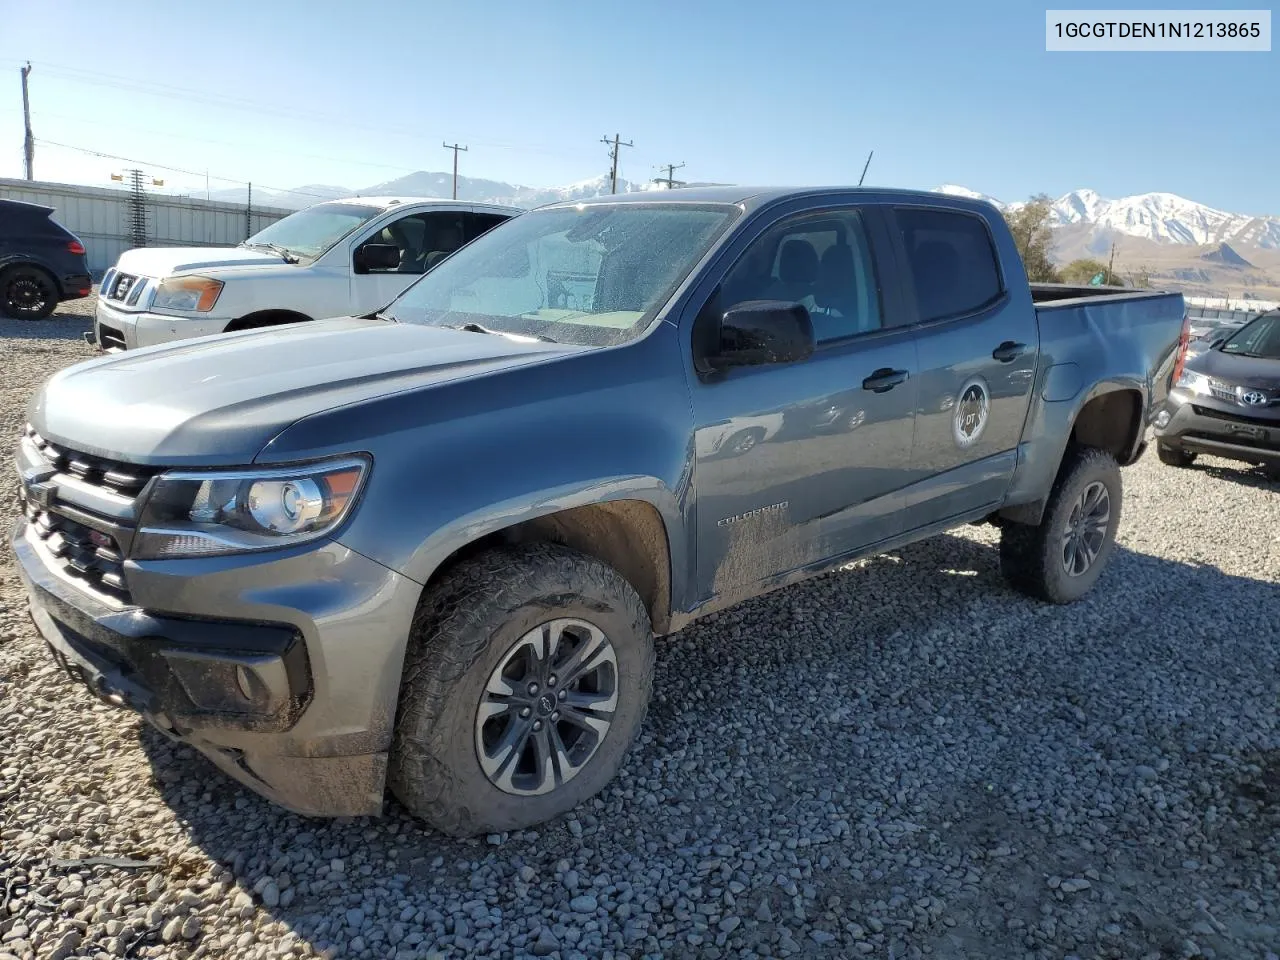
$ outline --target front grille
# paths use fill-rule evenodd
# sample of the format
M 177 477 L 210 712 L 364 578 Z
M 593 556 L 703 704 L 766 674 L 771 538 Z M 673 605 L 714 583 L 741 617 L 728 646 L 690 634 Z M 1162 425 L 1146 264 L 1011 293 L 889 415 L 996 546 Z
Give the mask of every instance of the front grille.
M 1215 399 L 1235 405 L 1255 408 L 1265 408 L 1280 404 L 1280 392 L 1270 390 L 1238 386 L 1215 379 L 1209 379 L 1209 385 L 1210 393 Z M 1259 394 L 1265 399 L 1260 403 L 1247 403 L 1243 397 L 1251 393 Z
M 1192 409 L 1198 415 L 1209 418 L 1256 425 L 1280 429 L 1280 419 L 1275 418 L 1269 419 L 1248 416 L 1209 408 L 1193 404 Z
M 139 280 L 137 276 L 124 273 L 116 273 L 111 277 L 110 287 L 106 292 L 107 298 L 111 300 L 125 301 Z
M 1212 396 L 1216 399 L 1232 403 L 1237 403 L 1237 396 L 1234 387 L 1227 385 L 1215 380 L 1210 380 L 1210 391 Z
M 126 603 L 130 600 L 123 567 L 123 553 L 113 537 L 52 511 L 41 510 L 31 503 L 26 501 L 24 512 L 38 538 L 43 541 L 50 554 L 60 563 L 64 572 L 112 595 Z
M 45 464 L 36 464 L 39 475 L 54 474 L 40 484 L 47 490 L 38 503 L 26 496 L 25 486 L 20 486 L 21 506 L 35 536 L 40 539 L 55 563 L 67 575 L 88 588 L 125 603 L 131 602 L 124 571 L 124 558 L 133 533 L 135 512 L 132 502 L 159 469 L 125 464 L 51 444 L 28 424 L 24 436 Z M 105 510 L 116 511 L 112 517 Z
M 1231 434 L 1227 435 L 1213 434 L 1197 431 L 1189 431 L 1183 435 L 1184 439 L 1204 441 L 1275 452 L 1276 448 L 1275 443 L 1262 440 L 1242 434 Z
M 92 485 L 134 497 L 159 469 L 129 465 L 57 447 L 42 437 L 28 424 L 26 432 L 49 465 L 59 472 L 74 476 Z

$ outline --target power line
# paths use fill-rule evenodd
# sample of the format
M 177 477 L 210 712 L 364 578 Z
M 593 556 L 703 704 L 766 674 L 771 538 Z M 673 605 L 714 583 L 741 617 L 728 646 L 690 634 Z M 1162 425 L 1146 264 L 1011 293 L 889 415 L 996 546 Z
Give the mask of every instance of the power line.
M 458 168 L 458 156 L 459 152 L 467 152 L 468 147 L 455 144 L 451 145 L 445 142 L 443 145 L 445 149 L 449 149 L 453 151 L 453 176 L 452 199 L 457 200 Z
M 615 136 L 611 142 L 607 136 L 603 137 L 601 141 L 607 145 L 612 144 L 609 151 L 612 164 L 611 175 L 611 193 L 616 195 L 618 160 L 621 146 L 633 147 L 635 145 L 631 141 L 621 142 L 619 134 L 615 134 Z
M 673 189 L 678 184 L 683 186 L 684 181 L 677 181 L 673 179 L 673 174 L 675 169 L 683 168 L 686 164 L 682 162 L 679 164 L 667 164 L 663 167 L 667 170 L 667 176 L 653 178 L 653 183 L 665 183 L 668 189 Z
M 383 136 L 397 135 L 419 141 L 425 140 L 421 128 L 383 123 L 364 123 L 342 116 L 290 108 L 275 108 L 255 100 L 208 93 L 177 85 L 138 80 L 114 74 L 91 71 L 37 60 L 44 71 L 55 77 L 88 86 L 114 88 L 145 95 L 178 100 L 187 103 L 195 102 L 237 111 L 324 125 L 328 129 L 359 129 L 375 132 Z M 472 137 L 470 142 L 500 150 L 516 150 L 565 157 L 578 155 L 554 149 L 546 144 L 519 143 Z M 0 58 L 4 62 L 13 58 Z
M 43 144 L 72 150 L 101 158 L 118 160 L 129 163 L 153 167 L 187 175 L 212 179 L 235 184 L 247 184 L 251 182 L 244 179 L 226 177 L 213 174 L 208 171 L 197 171 L 142 159 L 121 156 L 91 149 L 41 138 L 37 142 Z M 324 200 L 335 199 L 330 195 L 322 194 L 291 188 L 285 188 L 259 184 L 260 189 L 265 189 L 293 195 L 313 197 Z

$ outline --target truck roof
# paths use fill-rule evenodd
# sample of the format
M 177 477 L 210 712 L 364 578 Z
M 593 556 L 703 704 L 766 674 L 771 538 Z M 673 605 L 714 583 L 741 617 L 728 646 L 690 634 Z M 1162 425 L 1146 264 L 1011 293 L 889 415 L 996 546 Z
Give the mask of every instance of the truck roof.
M 743 205 L 752 209 L 772 203 L 792 199 L 817 196 L 843 196 L 852 199 L 859 197 L 899 197 L 905 199 L 927 200 L 946 206 L 988 209 L 993 206 L 987 201 L 930 191 L 866 186 L 831 185 L 827 186 L 720 186 L 641 191 L 576 200 L 555 201 L 542 208 L 597 204 L 647 202 L 677 202 Z
M 421 196 L 350 196 L 321 202 L 349 202 L 381 207 L 385 209 L 401 205 L 426 205 L 457 206 L 501 212 L 524 212 L 522 208 L 506 205 L 490 203 Z

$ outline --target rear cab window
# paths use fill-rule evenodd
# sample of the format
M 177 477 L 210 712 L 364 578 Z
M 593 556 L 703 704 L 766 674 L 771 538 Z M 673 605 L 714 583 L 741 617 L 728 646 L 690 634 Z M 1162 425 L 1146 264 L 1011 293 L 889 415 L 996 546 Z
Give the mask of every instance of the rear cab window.
M 901 207 L 894 210 L 922 323 L 961 317 L 980 312 L 998 301 L 1004 292 L 997 256 L 987 224 L 981 217 L 966 212 L 926 208 Z

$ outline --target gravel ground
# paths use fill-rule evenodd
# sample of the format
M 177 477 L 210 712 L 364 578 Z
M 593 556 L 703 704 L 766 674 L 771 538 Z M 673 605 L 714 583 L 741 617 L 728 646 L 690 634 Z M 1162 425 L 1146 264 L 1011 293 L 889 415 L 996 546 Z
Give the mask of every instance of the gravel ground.
M 642 957 L 1242 957 L 1275 958 L 1280 950 L 1280 492 L 1254 472 L 1214 460 L 1180 472 L 1147 457 L 1128 471 L 1120 550 L 1092 597 L 1068 609 L 1046 607 L 1011 593 L 999 579 L 991 530 L 973 527 L 746 604 L 687 630 L 660 647 L 655 704 L 622 776 L 597 800 L 541 830 L 456 842 L 422 829 L 392 802 L 380 820 L 307 820 L 282 811 L 229 781 L 199 756 L 170 744 L 126 713 L 99 704 L 55 672 L 31 625 L 7 549 L 0 563 L 0 960 L 69 957 Z M 79 338 L 86 321 L 66 314 L 41 324 L 0 323 L 0 436 L 15 436 L 27 396 L 55 368 L 91 355 Z M 5 474 L 0 511 L 6 529 L 17 498 Z M 111 865 L 76 863 L 89 856 L 129 858 Z

